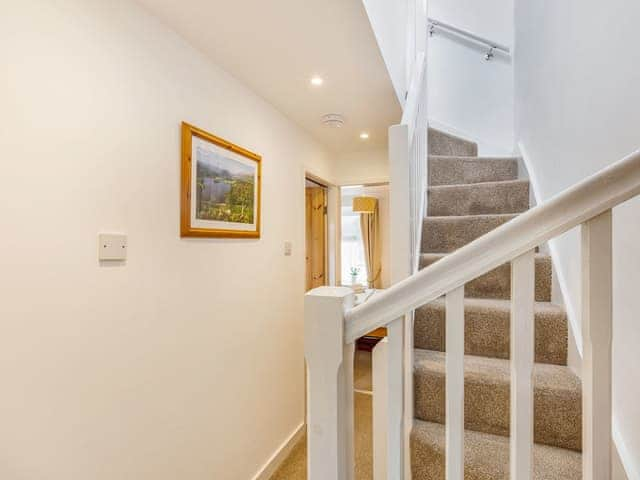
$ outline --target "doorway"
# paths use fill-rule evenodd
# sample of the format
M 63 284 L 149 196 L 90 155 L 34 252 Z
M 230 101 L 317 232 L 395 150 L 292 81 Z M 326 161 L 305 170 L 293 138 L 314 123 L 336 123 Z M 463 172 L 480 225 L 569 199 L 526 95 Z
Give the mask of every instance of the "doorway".
M 342 285 L 351 286 L 355 284 L 364 286 L 368 288 L 388 288 L 390 284 L 390 229 L 389 206 L 389 186 L 385 182 L 367 185 L 344 186 L 340 187 L 340 213 L 341 231 L 340 238 L 341 248 L 340 269 Z M 375 286 L 368 285 L 368 273 L 365 258 L 365 252 L 360 221 L 361 215 L 353 210 L 353 200 L 358 197 L 367 197 L 375 199 L 378 207 L 379 237 L 380 246 L 378 259 L 380 267 L 377 274 L 371 276 L 375 281 Z
M 328 187 L 320 183 L 316 180 L 307 177 L 305 183 L 306 240 L 306 289 L 307 291 L 320 286 L 328 285 L 327 276 L 328 265 L 327 258 L 327 209 Z

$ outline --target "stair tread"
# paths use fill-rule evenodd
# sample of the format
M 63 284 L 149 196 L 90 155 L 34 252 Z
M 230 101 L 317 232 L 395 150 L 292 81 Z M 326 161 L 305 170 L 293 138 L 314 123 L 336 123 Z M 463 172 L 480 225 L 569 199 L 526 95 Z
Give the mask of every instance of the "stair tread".
M 465 430 L 465 480 L 509 480 L 509 455 L 510 449 L 509 438 L 490 434 Z M 444 425 L 415 419 L 411 435 L 413 480 L 437 480 L 444 479 L 444 466 L 446 446 L 446 434 Z M 581 453 L 569 450 L 534 443 L 533 451 L 534 459 L 534 480 L 581 480 Z
M 428 192 L 439 191 L 446 191 L 460 189 L 491 189 L 502 186 L 515 185 L 528 185 L 530 180 L 515 179 L 510 180 L 502 180 L 472 183 L 451 184 L 428 186 Z
M 481 298 L 469 297 L 465 297 L 464 300 L 465 309 L 468 308 L 499 310 L 507 312 L 511 311 L 511 301 L 506 299 Z M 534 307 L 534 311 L 560 315 L 564 316 L 566 314 L 564 307 L 550 302 L 535 302 Z M 445 299 L 442 297 L 430 302 L 430 304 L 441 306 L 444 308 L 445 304 Z
M 497 155 L 479 156 L 471 156 L 453 155 L 449 155 L 429 154 L 428 159 L 449 160 L 464 160 L 473 162 L 482 161 L 512 161 L 517 162 L 520 157 L 516 156 L 508 156 L 510 155 L 502 156 Z
M 429 263 L 429 265 L 447 256 L 454 252 L 432 252 L 428 253 L 424 252 L 420 254 L 420 258 L 426 260 L 422 263 Z M 540 252 L 535 252 L 535 259 L 551 260 L 551 256 L 548 254 Z M 426 266 L 421 268 L 427 268 Z
M 582 446 L 581 420 L 582 396 L 580 380 L 569 367 L 535 363 L 533 374 L 534 398 L 534 436 L 537 443 L 580 451 Z M 464 355 L 464 393 L 465 425 L 466 429 L 508 437 L 510 420 L 510 360 Z M 414 348 L 415 418 L 444 424 L 446 407 L 446 353 Z
M 477 143 L 467 140 L 455 135 L 439 130 L 432 128 L 428 128 L 428 143 L 429 153 L 440 154 L 446 154 L 476 156 L 478 152 L 478 148 Z
M 429 216 L 425 217 L 425 220 L 442 221 L 461 221 L 481 219 L 502 219 L 509 220 L 514 218 L 518 216 L 518 213 L 502 213 L 500 214 L 473 214 L 465 215 L 443 216 Z

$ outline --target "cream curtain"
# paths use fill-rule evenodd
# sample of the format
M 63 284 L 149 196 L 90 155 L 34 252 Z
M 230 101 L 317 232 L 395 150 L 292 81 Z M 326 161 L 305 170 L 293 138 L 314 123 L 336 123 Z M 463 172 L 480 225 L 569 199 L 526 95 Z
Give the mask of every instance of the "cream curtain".
M 376 201 L 374 209 L 372 213 L 360 213 L 360 223 L 362 235 L 365 256 L 365 260 L 367 271 L 367 282 L 369 288 L 381 288 L 381 250 L 379 230 L 379 213 L 377 201 Z

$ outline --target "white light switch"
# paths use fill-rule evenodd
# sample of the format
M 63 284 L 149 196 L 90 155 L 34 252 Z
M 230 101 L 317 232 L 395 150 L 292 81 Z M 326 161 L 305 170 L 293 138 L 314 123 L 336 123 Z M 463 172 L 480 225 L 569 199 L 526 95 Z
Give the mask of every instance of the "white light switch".
M 127 236 L 122 234 L 99 234 L 98 239 L 98 256 L 99 260 L 110 261 L 122 261 L 127 259 Z
M 287 240 L 284 244 L 284 255 L 287 256 L 291 256 L 292 252 L 292 242 L 288 241 Z

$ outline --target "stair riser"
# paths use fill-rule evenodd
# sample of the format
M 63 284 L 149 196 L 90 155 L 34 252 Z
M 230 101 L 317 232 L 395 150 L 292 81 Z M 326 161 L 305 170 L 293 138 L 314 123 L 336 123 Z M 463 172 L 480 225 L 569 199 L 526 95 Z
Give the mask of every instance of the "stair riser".
M 491 231 L 499 226 L 515 217 L 517 215 L 502 215 L 504 216 L 468 217 L 425 217 L 423 224 L 422 247 L 422 252 L 429 253 L 448 253 L 464 246 L 479 237 Z
M 536 384 L 534 391 L 534 434 L 535 442 L 547 445 L 579 451 L 581 447 L 581 396 L 575 391 L 551 391 L 539 389 Z M 471 430 L 509 437 L 509 418 L 510 388 L 508 383 L 487 383 L 475 378 L 465 377 L 465 428 Z M 414 375 L 415 389 L 415 415 L 418 419 L 430 422 L 445 424 L 445 375 L 430 370 L 417 370 Z
M 485 184 L 461 185 L 452 186 L 430 187 L 428 194 L 428 216 L 451 216 L 520 213 L 526 211 L 529 207 L 529 182 L 516 182 L 504 182 Z
M 487 158 L 475 159 L 460 157 L 448 157 L 430 156 L 428 168 L 429 170 L 429 186 L 472 184 L 486 182 L 509 181 L 518 179 L 518 172 L 517 161 L 513 159 L 491 159 Z
M 470 282 L 465 285 L 465 297 L 479 298 L 510 299 L 511 281 L 511 264 L 507 263 Z M 535 299 L 539 302 L 551 302 L 552 275 L 552 265 L 550 257 L 537 257 L 535 261 Z M 426 256 L 420 258 L 420 268 L 427 267 L 439 259 Z
M 465 354 L 471 355 L 505 359 L 510 359 L 510 311 L 492 311 L 488 309 L 465 308 Z M 559 365 L 567 365 L 567 324 L 566 315 L 537 310 L 535 317 L 535 362 Z M 443 302 L 434 302 L 416 310 L 414 329 L 414 342 L 416 348 L 434 351 L 445 352 L 446 336 L 445 310 Z
M 429 154 L 436 155 L 459 156 L 477 156 L 478 151 L 477 144 L 430 128 L 428 131 L 428 144 Z

